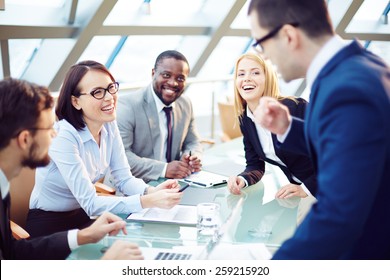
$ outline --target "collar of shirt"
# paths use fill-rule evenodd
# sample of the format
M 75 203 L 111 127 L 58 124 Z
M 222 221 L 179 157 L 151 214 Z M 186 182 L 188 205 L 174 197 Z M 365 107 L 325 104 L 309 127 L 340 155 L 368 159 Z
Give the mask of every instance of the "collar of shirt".
M 310 90 L 314 81 L 322 69 L 340 50 L 346 46 L 346 42 L 341 39 L 338 35 L 335 35 L 323 46 L 314 58 L 309 67 L 306 75 L 307 79 L 307 86 Z
M 159 113 L 163 112 L 163 108 L 167 106 L 167 105 L 164 104 L 159 98 L 155 92 L 152 85 L 151 84 L 151 89 L 154 94 L 153 95 L 154 100 L 156 105 L 157 111 Z M 169 105 L 170 106 L 173 108 L 175 108 L 175 102 L 174 102 Z M 165 112 L 164 115 L 165 117 Z
M 271 132 L 268 130 L 264 128 L 260 125 L 258 123 L 255 118 L 253 114 L 250 110 L 248 105 L 246 110 L 248 118 L 250 118 L 253 122 L 255 125 L 258 132 L 260 131 L 261 135 L 265 138 L 267 138 L 267 145 L 269 141 L 272 143 L 272 139 Z M 263 147 L 263 151 L 264 149 L 264 148 L 268 150 L 267 147 Z M 266 146 L 265 144 L 264 146 Z
M 78 131 L 79 134 L 83 142 L 84 143 L 85 143 L 91 140 L 95 141 L 92 135 L 87 126 L 86 125 L 83 129 Z M 101 139 L 105 139 L 106 135 L 107 135 L 107 131 L 105 125 L 103 125 L 101 131 Z
M 249 108 L 247 104 L 246 108 L 246 112 L 249 119 L 250 118 L 256 125 L 256 121 L 255 118 L 253 114 Z
M 5 175 L 1 169 L 0 170 L 0 188 L 2 199 L 3 199 L 8 195 L 10 187 L 9 183 Z

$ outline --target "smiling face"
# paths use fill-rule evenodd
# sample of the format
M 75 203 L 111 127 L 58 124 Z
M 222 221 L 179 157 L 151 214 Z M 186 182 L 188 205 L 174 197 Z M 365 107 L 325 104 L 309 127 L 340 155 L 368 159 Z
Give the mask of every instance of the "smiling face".
M 157 65 L 156 69 L 152 70 L 153 87 L 154 91 L 159 98 L 165 105 L 169 105 L 181 96 L 184 90 L 186 83 L 186 79 L 189 73 L 189 68 L 188 64 L 184 61 L 173 58 L 165 58 Z
M 249 58 L 244 57 L 237 65 L 235 81 L 235 85 L 241 97 L 245 100 L 247 104 L 251 107 L 251 105 L 256 106 L 259 102 L 261 95 L 262 97 L 264 92 L 265 86 L 265 77 L 264 70 L 261 64 L 254 60 Z
M 93 70 L 89 70 L 79 82 L 78 87 L 81 93 L 88 93 L 78 97 L 72 96 L 72 105 L 78 110 L 82 110 L 84 120 L 86 124 L 91 131 L 96 129 L 100 130 L 104 123 L 110 122 L 116 120 L 116 112 L 117 94 L 111 94 L 107 92 L 104 98 L 99 100 L 94 97 L 89 93 L 97 88 L 106 88 L 113 82 L 108 74 L 101 71 Z

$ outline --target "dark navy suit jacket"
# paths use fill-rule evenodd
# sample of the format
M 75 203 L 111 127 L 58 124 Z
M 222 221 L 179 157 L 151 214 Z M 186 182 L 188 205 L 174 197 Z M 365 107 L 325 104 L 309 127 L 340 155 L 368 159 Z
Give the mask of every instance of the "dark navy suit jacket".
M 15 240 L 12 236 L 9 223 L 9 219 L 6 213 L 7 212 L 0 194 L 0 218 L 1 220 L 0 225 L 1 229 L 0 252 L 0 259 L 19 259 L 24 260 L 37 259 L 46 260 L 57 259 L 59 260 L 64 259 L 69 255 L 71 251 L 68 244 L 67 232 L 61 232 L 50 235 L 51 236 L 40 237 L 32 239 L 28 239 Z
M 275 165 L 280 167 L 291 183 L 298 184 L 292 177 L 293 175 L 306 185 L 310 192 L 315 195 L 317 188 L 317 182 L 316 177 L 312 163 L 310 159 L 307 155 L 298 154 L 292 151 L 282 149 L 277 143 L 276 135 L 272 134 L 272 138 L 276 155 L 286 166 L 281 165 L 273 160 L 266 158 L 261 144 L 259 139 L 255 125 L 252 120 L 248 117 L 245 110 L 242 118 L 240 120 L 240 127 L 242 132 L 245 151 L 246 165 L 246 169 L 238 176 L 243 176 L 247 181 L 249 185 L 257 183 L 263 176 L 265 168 L 265 162 Z M 290 99 L 284 99 L 280 102 L 288 107 L 291 114 L 302 119 L 304 116 L 307 103 L 304 99 L 298 98 L 297 103 Z
M 313 160 L 318 176 L 318 189 L 316 197 L 318 201 L 313 207 L 292 238 L 286 241 L 274 255 L 274 259 L 390 259 L 390 82 L 390 69 L 379 58 L 364 49 L 355 41 L 337 53 L 324 67 L 315 81 L 311 90 L 311 96 L 304 122 L 294 119 L 289 135 L 282 146 L 289 149 L 299 150 L 310 155 Z

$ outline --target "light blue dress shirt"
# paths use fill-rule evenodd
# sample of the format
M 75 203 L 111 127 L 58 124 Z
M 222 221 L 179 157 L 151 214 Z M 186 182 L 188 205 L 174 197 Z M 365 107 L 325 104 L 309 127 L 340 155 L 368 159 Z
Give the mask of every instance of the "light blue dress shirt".
M 134 177 L 131 172 L 116 122 L 105 123 L 101 131 L 100 148 L 86 126 L 83 130 L 78 131 L 64 119 L 54 125 L 58 136 L 54 138 L 49 150 L 51 161 L 49 165 L 36 170 L 36 182 L 30 198 L 30 209 L 39 209 L 60 212 L 83 208 L 86 213 L 91 216 L 100 215 L 106 211 L 118 214 L 127 214 L 141 210 L 140 196 L 148 185 L 141 180 Z M 115 187 L 126 196 L 97 196 L 94 183 L 104 176 L 110 171 Z
M 1 199 L 4 199 L 8 194 L 10 190 L 9 182 L 8 181 L 5 175 L 1 169 L 0 167 L 0 183 Z

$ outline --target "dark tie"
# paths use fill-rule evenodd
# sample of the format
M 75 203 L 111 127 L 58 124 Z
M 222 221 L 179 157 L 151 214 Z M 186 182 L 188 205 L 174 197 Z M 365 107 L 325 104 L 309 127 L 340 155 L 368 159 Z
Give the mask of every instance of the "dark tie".
M 166 158 L 167 162 L 171 162 L 171 158 L 172 140 L 172 107 L 164 107 L 163 109 L 166 115 L 167 121 L 167 143 Z

